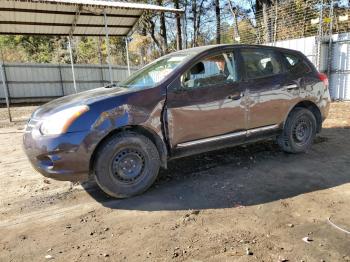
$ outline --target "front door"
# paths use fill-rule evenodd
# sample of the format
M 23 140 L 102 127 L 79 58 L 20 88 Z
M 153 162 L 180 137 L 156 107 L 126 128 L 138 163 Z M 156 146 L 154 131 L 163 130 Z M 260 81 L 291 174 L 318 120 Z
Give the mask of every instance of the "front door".
M 169 139 L 171 146 L 175 146 L 181 143 L 193 141 L 206 138 L 218 136 L 229 133 L 246 130 L 244 91 L 239 85 L 234 54 L 229 52 L 212 55 L 195 62 L 191 68 L 179 77 L 178 81 L 169 88 L 167 102 L 167 115 Z

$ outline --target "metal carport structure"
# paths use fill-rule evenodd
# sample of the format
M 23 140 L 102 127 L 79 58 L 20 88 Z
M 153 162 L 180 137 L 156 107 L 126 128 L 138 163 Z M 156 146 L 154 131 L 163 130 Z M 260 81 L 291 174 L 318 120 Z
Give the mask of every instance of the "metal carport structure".
M 68 44 L 72 69 L 73 82 L 75 91 L 77 92 L 74 71 L 74 65 L 72 57 L 71 38 L 74 36 L 105 36 L 107 47 L 107 62 L 109 66 L 109 73 L 111 82 L 113 83 L 111 63 L 109 47 L 109 36 L 125 37 L 126 50 L 128 50 L 127 43 L 127 38 L 133 31 L 138 21 L 144 12 L 160 12 L 183 13 L 183 10 L 147 4 L 96 0 L 2 0 L 0 3 L 0 35 L 39 35 L 68 36 Z M 1 74 L 3 87 L 10 120 L 11 122 L 11 117 L 8 92 L 3 69 L 1 63 Z M 128 57 L 128 68 L 130 68 Z

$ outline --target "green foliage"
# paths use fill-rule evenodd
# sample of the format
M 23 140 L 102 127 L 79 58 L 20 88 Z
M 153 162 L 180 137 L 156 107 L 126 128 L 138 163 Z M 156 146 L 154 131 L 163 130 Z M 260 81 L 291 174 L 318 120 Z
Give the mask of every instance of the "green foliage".
M 97 53 L 98 49 L 97 45 L 98 39 L 90 37 L 82 37 L 78 43 L 77 44 L 76 48 L 77 52 L 76 51 L 77 60 L 79 63 L 88 64 L 97 64 L 98 62 L 98 58 Z
M 0 36 L 0 46 L 4 53 L 4 57 L 7 61 L 19 58 L 26 62 L 30 62 L 47 63 L 52 61 L 52 57 L 56 40 L 55 37 L 43 36 Z
M 14 36 L 0 36 L 0 46 L 3 59 L 7 62 L 19 62 L 42 63 L 70 63 L 70 58 L 68 48 L 68 41 L 67 37 L 35 36 Z M 98 64 L 100 56 L 102 63 L 106 63 L 107 57 L 107 50 L 106 43 L 103 37 L 101 39 L 101 52 L 99 57 L 99 50 L 98 46 L 99 40 L 97 37 L 73 37 L 72 41 L 73 51 L 73 57 L 74 63 L 85 64 Z M 112 63 L 117 64 L 126 64 L 126 52 L 124 39 L 119 37 L 110 37 L 110 50 L 112 58 Z

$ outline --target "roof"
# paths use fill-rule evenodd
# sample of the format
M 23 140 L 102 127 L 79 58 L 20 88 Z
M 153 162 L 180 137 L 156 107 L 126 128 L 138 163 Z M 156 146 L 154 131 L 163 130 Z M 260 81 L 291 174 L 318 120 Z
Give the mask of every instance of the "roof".
M 284 51 L 290 51 L 297 52 L 296 50 L 280 47 L 269 45 L 246 44 L 245 44 L 215 44 L 211 45 L 208 45 L 204 46 L 194 47 L 182 50 L 177 51 L 170 54 L 179 54 L 188 52 L 199 53 L 212 50 L 215 51 L 220 50 L 226 48 L 248 48 L 267 49 L 274 49 Z
M 104 11 L 106 12 L 108 24 L 108 32 L 110 36 L 127 36 L 131 31 L 141 16 L 145 11 L 156 12 L 163 12 L 182 13 L 184 10 L 163 7 L 154 5 L 135 3 L 107 1 L 93 0 L 0 0 L 0 34 L 43 35 L 69 35 L 72 31 L 72 35 L 101 36 L 105 36 L 104 21 Z
M 180 55 L 185 53 L 189 53 L 198 54 L 205 51 L 214 49 L 218 49 L 228 47 L 233 47 L 237 45 L 227 44 L 214 44 L 212 45 L 208 45 L 195 47 L 191 47 L 186 49 L 176 51 L 169 54 L 167 55 Z

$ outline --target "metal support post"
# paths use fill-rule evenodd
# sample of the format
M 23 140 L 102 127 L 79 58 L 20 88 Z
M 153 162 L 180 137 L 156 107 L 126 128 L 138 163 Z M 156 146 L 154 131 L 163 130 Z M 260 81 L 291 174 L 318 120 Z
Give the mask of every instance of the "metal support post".
M 4 94 L 7 108 L 8 111 L 9 121 L 12 122 L 12 118 L 10 109 L 9 96 L 7 82 L 6 78 L 6 74 L 5 69 L 3 61 L 0 65 L 2 81 Z
M 126 49 L 127 61 L 128 73 L 129 77 L 131 73 L 130 68 L 129 52 L 128 43 L 128 39 L 127 36 L 125 39 Z
M 103 67 L 102 56 L 101 43 L 102 41 L 101 36 L 98 36 L 97 42 L 98 50 L 98 56 L 100 67 L 100 75 L 101 85 L 103 86 L 105 85 L 104 80 Z
M 329 33 L 328 53 L 328 57 L 327 74 L 328 78 L 330 79 L 331 68 L 332 58 L 332 42 L 333 24 L 333 19 L 334 19 L 333 15 L 333 11 L 334 5 L 333 0 L 331 0 L 330 7 L 330 12 L 329 17 L 330 15 Z
M 109 41 L 108 24 L 106 10 L 104 10 L 104 14 L 105 32 L 106 37 L 107 53 L 107 61 L 109 69 L 109 73 L 111 85 L 114 81 L 113 80 L 112 68 L 111 64 L 110 49 Z
M 70 59 L 72 72 L 73 84 L 75 92 L 76 94 L 77 92 L 77 88 L 75 74 L 74 68 L 74 64 L 72 50 L 71 41 L 71 37 L 68 37 L 68 47 L 70 55 Z
M 321 0 L 321 7 L 319 20 L 318 37 L 317 54 L 316 62 L 317 64 L 317 69 L 320 70 L 321 70 L 321 50 L 323 34 L 323 30 L 322 26 L 323 22 L 323 6 L 324 8 L 323 0 Z

